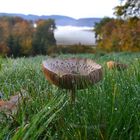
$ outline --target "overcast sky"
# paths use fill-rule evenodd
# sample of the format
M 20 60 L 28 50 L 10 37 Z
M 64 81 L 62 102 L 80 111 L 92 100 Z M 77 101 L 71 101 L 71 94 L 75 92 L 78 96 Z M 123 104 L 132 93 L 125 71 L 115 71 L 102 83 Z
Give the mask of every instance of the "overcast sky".
M 112 17 L 113 15 L 113 8 L 118 5 L 119 5 L 120 1 L 121 0 L 0 0 L 0 12 L 13 13 L 33 14 L 38 15 L 63 15 L 72 17 L 76 18 L 87 17 L 102 17 L 107 16 Z

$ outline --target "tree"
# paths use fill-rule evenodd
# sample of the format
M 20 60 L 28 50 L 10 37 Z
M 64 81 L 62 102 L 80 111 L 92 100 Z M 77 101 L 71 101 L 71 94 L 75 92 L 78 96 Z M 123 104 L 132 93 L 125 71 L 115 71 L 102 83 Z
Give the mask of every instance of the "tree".
M 102 39 L 103 38 L 102 27 L 108 23 L 109 22 L 113 20 L 113 19 L 108 17 L 104 17 L 99 23 L 95 23 L 95 24 L 94 28 L 96 41 L 98 41 Z
M 20 50 L 20 55 L 22 55 L 26 56 L 31 55 L 32 51 L 32 46 L 33 30 L 33 23 L 25 20 L 23 20 L 21 21 L 16 23 L 14 27 L 13 26 L 12 35 L 17 39 L 18 39 Z
M 9 54 L 11 56 L 17 57 L 21 55 L 21 47 L 20 46 L 18 37 L 17 37 L 10 35 L 7 40 L 7 45 L 9 48 L 10 49 Z
M 0 56 L 7 56 L 8 52 L 9 54 L 9 49 L 5 43 L 6 42 L 0 42 Z
M 116 16 L 123 17 L 121 16 L 126 17 L 136 17 L 140 18 L 140 0 L 125 0 L 127 1 L 123 4 L 125 5 L 120 5 L 115 7 L 115 11 L 114 13 Z
M 104 25 L 102 27 L 100 31 L 100 33 L 102 36 L 103 37 L 99 39 L 97 43 L 98 48 L 100 48 L 100 49 L 108 52 L 115 51 L 115 52 L 122 51 L 140 51 L 140 38 L 139 40 L 140 34 L 140 20 L 134 19 L 131 22 L 131 19 L 130 19 L 126 21 L 117 19 L 114 19 L 108 22 Z
M 116 19 L 103 18 L 100 23 L 97 23 L 94 30 L 96 35 L 97 45 L 100 49 L 108 52 L 115 51 L 140 51 L 140 9 L 140 0 L 125 0 L 125 2 L 125 3 L 120 5 L 115 8 L 115 14 L 116 14 L 118 18 Z
M 56 41 L 54 37 L 54 31 L 56 27 L 55 24 L 54 20 L 50 19 L 48 20 L 41 20 L 37 21 L 37 27 L 36 27 L 33 39 L 33 50 L 34 54 L 46 54 L 47 52 L 48 47 L 56 45 Z
M 30 55 L 32 51 L 32 44 L 33 28 L 33 24 L 30 22 L 21 18 L 20 18 L 17 17 L 13 18 L 12 22 L 9 23 L 11 27 L 10 30 L 11 30 L 7 40 L 7 44 L 10 49 L 10 55 L 13 55 L 15 57 L 20 56 L 24 56 L 22 55 L 26 56 Z
M 3 52 L 7 53 L 9 55 L 13 55 L 15 57 L 19 56 L 26 55 L 26 56 L 31 54 L 32 52 L 32 44 L 33 30 L 33 26 L 32 22 L 25 20 L 19 17 L 0 17 L 0 48 L 4 50 Z
M 55 24 L 54 20 L 51 19 L 47 20 L 39 20 L 36 22 L 37 26 L 37 28 L 35 28 L 33 27 L 33 23 L 34 22 L 25 20 L 19 17 L 0 17 L 0 54 L 3 55 L 7 55 L 16 57 L 21 56 L 28 56 L 33 54 L 46 54 L 47 52 L 48 47 L 56 45 L 56 41 L 54 37 Z

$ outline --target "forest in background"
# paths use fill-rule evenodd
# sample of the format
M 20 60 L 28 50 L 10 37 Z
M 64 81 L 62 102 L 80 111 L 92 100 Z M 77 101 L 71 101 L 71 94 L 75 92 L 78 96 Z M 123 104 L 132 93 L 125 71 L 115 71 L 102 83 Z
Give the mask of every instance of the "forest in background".
M 0 20 L 0 55 L 5 56 L 11 56 L 15 57 L 24 56 L 34 55 L 41 54 L 46 54 L 49 47 L 56 45 L 56 41 L 54 37 L 55 22 L 51 19 L 45 20 L 39 20 L 34 23 L 32 21 L 28 21 L 23 19 L 19 17 L 1 17 Z
M 110 18 L 106 17 L 101 20 L 101 22 L 96 24 L 95 27 L 94 32 L 95 30 L 97 44 L 97 48 L 103 51 L 110 52 L 115 52 L 128 51 L 135 52 L 140 51 L 140 1 L 138 0 L 126 0 L 126 2 L 125 3 L 115 7 L 114 12 L 117 18 Z M 122 0 L 123 3 L 124 0 Z

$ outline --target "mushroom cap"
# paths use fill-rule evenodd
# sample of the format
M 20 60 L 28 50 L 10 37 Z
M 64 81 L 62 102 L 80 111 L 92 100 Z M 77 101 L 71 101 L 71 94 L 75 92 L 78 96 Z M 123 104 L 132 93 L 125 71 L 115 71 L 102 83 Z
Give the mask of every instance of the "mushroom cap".
M 126 64 L 121 63 L 113 61 L 109 61 L 107 62 L 107 66 L 110 70 L 111 69 L 124 70 L 125 69 L 129 66 Z
M 43 65 L 43 70 L 47 80 L 53 84 L 61 88 L 68 89 L 82 89 L 87 87 L 96 83 L 102 79 L 102 67 L 98 64 L 94 62 L 94 61 L 90 59 L 80 58 L 69 58 L 65 59 L 55 58 L 50 58 L 45 61 L 43 61 L 42 67 Z
M 107 66 L 109 69 L 113 69 L 115 66 L 116 65 L 114 61 L 109 61 L 107 62 Z

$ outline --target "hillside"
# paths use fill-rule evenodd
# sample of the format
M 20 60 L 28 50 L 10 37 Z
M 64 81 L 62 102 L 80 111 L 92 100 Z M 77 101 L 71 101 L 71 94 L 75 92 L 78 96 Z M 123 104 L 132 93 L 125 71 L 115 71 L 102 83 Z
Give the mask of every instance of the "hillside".
M 74 26 L 84 26 L 93 27 L 96 22 L 100 22 L 101 18 L 85 18 L 75 19 L 67 16 L 57 15 L 41 15 L 43 16 L 34 15 L 28 14 L 30 15 L 19 14 L 11 13 L 13 14 L 9 13 L 0 13 L 0 16 L 12 16 L 16 17 L 14 16 L 22 17 L 23 19 L 36 21 L 36 20 L 41 19 L 48 19 L 50 18 L 55 20 L 57 26 L 65 26 L 69 25 Z

